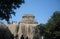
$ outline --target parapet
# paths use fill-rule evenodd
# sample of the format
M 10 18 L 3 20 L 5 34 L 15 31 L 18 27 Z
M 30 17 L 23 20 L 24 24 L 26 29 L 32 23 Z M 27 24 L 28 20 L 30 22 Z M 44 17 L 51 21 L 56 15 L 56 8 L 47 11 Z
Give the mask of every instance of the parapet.
M 35 18 L 35 16 L 31 14 L 26 14 L 22 16 L 22 18 L 29 17 Z
M 35 20 L 35 16 L 32 14 L 26 14 L 22 16 L 22 20 L 21 23 L 33 24 L 38 24 L 37 20 L 36 22 Z

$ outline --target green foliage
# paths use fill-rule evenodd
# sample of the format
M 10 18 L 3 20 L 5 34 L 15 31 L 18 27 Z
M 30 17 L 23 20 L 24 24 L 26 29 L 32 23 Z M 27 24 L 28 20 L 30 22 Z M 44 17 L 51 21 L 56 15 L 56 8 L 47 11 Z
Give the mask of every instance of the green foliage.
M 35 31 L 33 39 L 39 39 L 40 37 L 40 33 L 39 26 L 37 26 L 36 28 L 35 26 L 35 30 L 34 33 Z
M 13 17 L 11 16 L 12 14 L 15 15 L 14 9 L 19 8 L 22 3 L 24 3 L 24 0 L 0 0 L 0 19 L 3 20 L 3 19 L 7 21 L 8 23 L 9 21 L 9 19 Z
M 46 24 L 42 24 L 38 25 L 41 27 L 37 28 L 40 30 L 40 35 L 45 37 L 43 38 L 46 39 L 60 39 L 60 11 L 58 11 L 54 12 L 54 13 L 51 17 Z
M 8 29 L 0 28 L 0 39 L 13 39 L 13 35 L 11 33 Z
M 45 38 L 48 39 L 60 39 L 59 35 L 60 37 L 60 12 L 58 11 L 57 11 L 55 12 L 54 13 L 50 19 L 49 20 L 47 24 L 46 23 L 46 27 L 47 31 L 46 29 L 47 33 L 46 31 L 47 35 L 45 33 Z
M 8 26 L 6 26 L 2 23 L 0 23 L 0 39 L 13 39 L 15 37 L 13 35 L 7 27 Z
M 40 35 L 43 36 L 46 29 L 45 24 L 41 24 L 37 26 L 39 26 L 38 30 L 39 28 L 40 31 Z

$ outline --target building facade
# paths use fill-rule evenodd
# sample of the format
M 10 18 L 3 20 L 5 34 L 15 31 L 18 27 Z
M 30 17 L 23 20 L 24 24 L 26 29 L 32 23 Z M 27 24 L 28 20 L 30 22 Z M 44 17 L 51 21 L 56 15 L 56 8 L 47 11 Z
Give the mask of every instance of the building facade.
M 35 28 L 38 24 L 37 20 L 36 22 L 35 20 L 35 16 L 31 14 L 26 14 L 22 16 L 22 21 L 21 22 L 17 24 L 18 23 L 13 24 L 12 22 L 12 24 L 8 24 L 8 27 L 11 32 L 14 36 L 14 39 L 21 39 L 22 35 L 24 38 L 25 39 L 29 38 L 27 39 L 33 39 L 34 35 Z

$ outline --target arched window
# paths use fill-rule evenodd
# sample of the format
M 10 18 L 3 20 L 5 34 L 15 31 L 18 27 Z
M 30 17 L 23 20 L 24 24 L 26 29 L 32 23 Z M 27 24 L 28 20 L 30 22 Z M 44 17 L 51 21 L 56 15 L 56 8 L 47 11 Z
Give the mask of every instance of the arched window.
M 28 39 L 28 36 L 25 38 Z
M 24 39 L 23 35 L 22 34 L 21 39 Z

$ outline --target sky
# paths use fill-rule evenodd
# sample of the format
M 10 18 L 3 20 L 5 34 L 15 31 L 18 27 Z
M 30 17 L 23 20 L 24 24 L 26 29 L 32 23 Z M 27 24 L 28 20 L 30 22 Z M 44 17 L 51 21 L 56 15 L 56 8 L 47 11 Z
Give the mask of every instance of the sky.
M 22 20 L 22 16 L 25 14 L 33 14 L 35 16 L 35 20 L 37 20 L 39 24 L 41 23 L 45 23 L 43 24 L 47 23 L 47 22 L 51 17 L 53 14 L 53 12 L 58 11 L 60 11 L 60 0 L 25 0 L 25 3 L 22 4 L 20 8 L 18 8 L 15 10 L 14 11 L 16 12 L 16 16 L 12 16 L 12 20 L 11 18 L 10 21 L 15 21 L 20 22 Z

